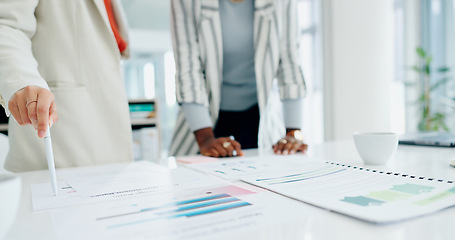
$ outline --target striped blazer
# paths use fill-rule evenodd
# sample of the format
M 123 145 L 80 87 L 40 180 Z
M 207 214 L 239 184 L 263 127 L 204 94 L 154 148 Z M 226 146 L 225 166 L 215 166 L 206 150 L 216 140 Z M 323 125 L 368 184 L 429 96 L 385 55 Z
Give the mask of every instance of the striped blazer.
M 299 36 L 298 32 L 296 0 L 255 0 L 254 27 L 255 69 L 258 97 L 258 103 L 261 117 L 259 129 L 258 144 L 259 148 L 266 148 L 270 147 L 285 134 L 280 102 L 275 100 L 279 98 L 284 99 L 296 99 L 304 97 L 306 90 L 299 60 L 298 41 Z M 195 103 L 202 104 L 208 107 L 213 123 L 217 122 L 220 105 L 220 89 L 222 81 L 223 52 L 222 36 L 219 9 L 219 0 L 171 0 L 171 24 L 176 65 L 176 94 L 178 103 Z M 197 154 L 198 146 L 181 109 L 180 108 L 170 150 L 171 155 L 182 155 Z

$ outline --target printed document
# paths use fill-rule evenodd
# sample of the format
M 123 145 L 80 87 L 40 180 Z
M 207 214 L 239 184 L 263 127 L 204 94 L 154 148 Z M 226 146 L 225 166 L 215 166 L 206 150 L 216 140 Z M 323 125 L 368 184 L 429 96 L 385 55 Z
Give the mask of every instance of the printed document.
M 297 169 L 263 173 L 242 177 L 243 181 L 283 195 L 309 204 L 374 223 L 385 223 L 403 220 L 435 212 L 455 205 L 455 186 L 453 182 L 390 172 L 385 172 L 362 168 L 331 163 L 309 163 Z

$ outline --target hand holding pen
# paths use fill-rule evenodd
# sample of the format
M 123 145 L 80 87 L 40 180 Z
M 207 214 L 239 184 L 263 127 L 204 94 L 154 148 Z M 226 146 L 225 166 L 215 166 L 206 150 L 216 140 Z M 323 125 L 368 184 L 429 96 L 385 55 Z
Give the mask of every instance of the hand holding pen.
M 229 137 L 221 137 L 212 140 L 205 146 L 201 148 L 201 154 L 204 155 L 214 157 L 229 157 L 242 156 L 243 154 L 242 150 L 241 149 L 240 143 L 234 140 L 233 138 Z
M 52 127 L 53 123 L 57 122 L 58 118 L 56 106 L 54 100 L 54 95 L 47 89 L 35 86 L 28 86 L 16 92 L 11 98 L 8 104 L 9 110 L 19 125 L 23 126 L 31 123 L 37 131 L 39 137 L 44 139 L 49 123 Z
M 234 146 L 233 148 L 235 149 L 228 149 L 232 146 L 233 146 L 231 142 L 236 142 L 234 136 L 231 135 L 230 137 L 229 135 L 229 139 L 232 141 L 225 141 L 223 144 L 223 148 L 227 149 L 229 153 L 232 153 L 229 155 L 234 157 L 237 156 L 237 151 Z M 240 148 L 240 145 L 239 146 Z
M 20 126 L 31 124 L 37 131 L 38 137 L 43 138 L 45 143 L 46 156 L 50 175 L 51 183 L 53 189 L 54 195 L 57 195 L 57 186 L 55 166 L 50 132 L 50 128 L 58 119 L 56 107 L 54 100 L 54 95 L 47 89 L 35 86 L 28 86 L 16 92 L 11 98 L 8 104 L 9 109 L 14 118 Z
M 243 151 L 241 150 L 241 146 L 239 142 L 235 140 L 234 136 L 215 138 L 213 132 L 211 128 L 205 128 L 195 132 L 196 139 L 198 143 L 201 154 L 206 156 L 215 157 L 226 157 L 243 156 Z

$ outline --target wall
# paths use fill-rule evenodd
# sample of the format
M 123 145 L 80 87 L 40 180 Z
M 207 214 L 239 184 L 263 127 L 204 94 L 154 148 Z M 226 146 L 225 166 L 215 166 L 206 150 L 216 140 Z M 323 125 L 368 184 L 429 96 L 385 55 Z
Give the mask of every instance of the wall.
M 324 36 L 324 68 L 325 106 L 325 140 L 336 140 L 351 139 L 353 131 L 391 131 L 391 107 L 393 103 L 391 99 L 394 78 L 393 59 L 394 40 L 393 13 L 393 0 L 322 0 Z

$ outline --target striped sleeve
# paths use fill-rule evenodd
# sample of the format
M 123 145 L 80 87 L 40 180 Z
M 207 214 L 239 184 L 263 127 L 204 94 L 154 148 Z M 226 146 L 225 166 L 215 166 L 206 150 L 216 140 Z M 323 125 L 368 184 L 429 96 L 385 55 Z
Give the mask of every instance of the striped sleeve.
M 300 64 L 299 49 L 299 32 L 296 8 L 297 10 L 296 0 L 285 0 L 282 7 L 283 15 L 282 13 L 283 30 L 282 38 L 280 41 L 280 58 L 277 77 L 278 79 L 280 91 L 280 98 L 285 100 L 288 99 L 296 99 L 304 97 L 306 93 L 306 88 Z
M 203 80 L 200 57 L 200 53 L 197 36 L 197 28 L 196 17 L 195 0 L 171 0 L 171 24 L 173 44 L 176 67 L 176 95 L 178 103 L 198 103 L 208 107 L 207 93 Z
M 181 106 L 191 131 L 194 132 L 201 129 L 209 127 L 213 128 L 213 124 L 212 123 L 208 108 L 199 104 L 187 103 L 182 103 Z

